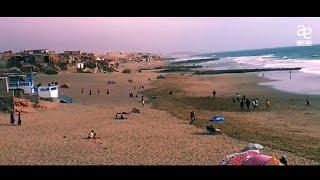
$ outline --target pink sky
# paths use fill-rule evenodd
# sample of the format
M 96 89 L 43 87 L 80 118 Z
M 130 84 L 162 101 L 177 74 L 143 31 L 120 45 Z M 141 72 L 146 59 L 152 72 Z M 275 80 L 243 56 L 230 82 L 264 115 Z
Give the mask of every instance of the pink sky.
M 313 29 L 312 40 L 313 44 L 320 44 L 320 18 L 195 18 L 130 18 L 69 18 L 0 18 L 0 51 L 11 50 L 17 51 L 25 49 L 46 48 L 57 51 L 66 50 L 77 50 L 101 52 L 110 51 L 128 51 L 163 52 L 189 51 L 196 52 L 212 52 L 233 50 L 288 46 L 295 46 L 299 37 L 296 37 L 297 25 L 303 24 Z

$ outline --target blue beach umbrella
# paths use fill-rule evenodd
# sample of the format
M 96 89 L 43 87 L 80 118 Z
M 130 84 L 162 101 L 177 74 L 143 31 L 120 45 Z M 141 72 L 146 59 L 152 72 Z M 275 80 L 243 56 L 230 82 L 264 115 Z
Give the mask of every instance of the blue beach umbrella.
M 225 118 L 222 116 L 218 115 L 213 117 L 208 121 L 219 122 L 224 121 Z

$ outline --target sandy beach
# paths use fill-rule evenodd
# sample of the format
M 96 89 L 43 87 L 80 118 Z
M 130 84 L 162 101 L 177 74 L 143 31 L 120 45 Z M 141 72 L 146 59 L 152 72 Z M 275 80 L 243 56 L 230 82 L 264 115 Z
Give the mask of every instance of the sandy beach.
M 39 109 L 35 112 L 22 114 L 22 126 L 9 126 L 9 114 L 0 113 L 0 165 L 7 165 L 217 165 L 225 156 L 239 151 L 246 145 L 252 142 L 233 137 L 225 133 L 215 136 L 206 136 L 204 127 L 188 125 L 189 107 L 174 107 L 174 103 L 169 107 L 175 109 L 169 110 L 165 107 L 157 107 L 157 101 L 166 100 L 161 93 L 173 87 L 177 87 L 177 95 L 201 97 L 211 96 L 212 86 L 218 90 L 218 97 L 228 98 L 233 96 L 238 87 L 247 94 L 254 95 L 267 95 L 273 100 L 275 112 L 260 112 L 244 113 L 235 111 L 217 111 L 213 109 L 214 113 L 223 113 L 227 118 L 257 125 L 256 127 L 270 129 L 281 132 L 285 129 L 295 129 L 294 137 L 308 137 L 313 138 L 312 142 L 319 142 L 319 109 L 305 110 L 298 110 L 308 115 L 299 117 L 297 107 L 290 106 L 286 111 L 277 105 L 278 92 L 267 87 L 256 88 L 255 83 L 268 80 L 250 74 L 236 75 L 196 76 L 176 74 L 170 75 L 162 81 L 155 78 L 160 74 L 150 71 L 136 72 L 136 68 L 160 66 L 162 62 L 156 63 L 128 63 L 123 66 L 133 68 L 132 74 L 116 72 L 108 74 L 64 73 L 57 75 L 35 75 L 35 81 L 43 83 L 57 81 L 61 84 L 68 83 L 72 86 L 67 89 L 59 89 L 62 93 L 73 98 L 74 104 L 67 104 L 47 103 L 53 105 L 46 109 Z M 317 161 L 307 158 L 300 153 L 277 150 L 267 144 L 266 149 L 266 154 L 279 156 L 286 155 L 291 165 L 307 165 L 320 164 Z M 144 108 L 141 103 L 141 92 L 145 89 L 138 89 L 142 85 L 151 94 L 155 87 L 160 94 L 156 100 L 147 99 Z M 130 112 L 132 108 L 139 108 L 142 113 L 131 113 L 125 116 L 129 119 L 119 120 L 114 119 L 116 112 Z M 210 118 L 211 111 L 198 109 L 198 117 L 204 120 Z M 99 138 L 95 140 L 85 139 L 91 130 L 95 130 Z M 107 80 L 114 80 L 116 84 L 107 84 Z M 187 113 L 174 115 L 172 111 L 183 112 Z M 128 97 L 131 92 L 139 97 Z M 291 95 L 283 95 L 283 97 L 290 99 Z M 80 94 L 83 87 L 85 94 Z M 319 148 L 319 143 L 312 145 Z M 91 88 L 92 95 L 88 94 Z M 105 93 L 109 90 L 110 94 Z M 127 81 L 131 79 L 132 83 Z

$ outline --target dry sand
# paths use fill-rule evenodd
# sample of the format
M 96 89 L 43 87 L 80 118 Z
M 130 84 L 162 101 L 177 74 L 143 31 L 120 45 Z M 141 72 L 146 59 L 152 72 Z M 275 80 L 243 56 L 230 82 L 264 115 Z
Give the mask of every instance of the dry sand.
M 75 104 L 60 104 L 56 107 L 47 109 L 37 109 L 37 113 L 27 113 L 22 115 L 22 126 L 8 126 L 9 115 L 0 113 L 0 165 L 6 165 L 83 165 L 185 165 L 217 165 L 226 155 L 240 151 L 247 143 L 223 135 L 213 136 L 204 135 L 205 130 L 191 126 L 185 121 L 172 116 L 167 112 L 150 108 L 148 102 L 143 108 L 140 102 L 141 97 L 135 98 L 129 98 L 129 92 L 138 93 L 138 87 L 143 84 L 146 89 L 150 87 L 148 78 L 156 79 L 157 74 L 149 71 L 145 71 L 141 73 L 125 74 L 121 73 L 103 74 L 63 74 L 56 76 L 40 75 L 36 77 L 37 81 L 42 83 L 57 81 L 61 84 L 68 83 L 72 86 L 67 89 L 60 89 L 60 91 L 74 99 Z M 314 162 L 284 152 L 272 151 L 277 154 L 286 154 L 293 164 L 314 164 Z M 125 111 L 129 112 L 134 107 L 138 108 L 143 112 L 139 114 L 132 113 L 127 115 L 128 119 L 118 121 L 114 119 L 115 113 Z M 92 128 L 100 139 L 94 140 L 85 139 Z M 106 80 L 115 80 L 116 84 L 107 84 Z M 81 88 L 85 89 L 85 93 L 81 95 Z M 106 95 L 106 89 L 110 89 L 110 94 Z M 93 95 L 87 95 L 91 88 Z M 127 79 L 132 79 L 134 83 L 129 83 Z M 100 94 L 96 93 L 100 87 Z M 138 66 L 130 64 L 133 68 Z M 132 90 L 135 85 L 137 90 Z

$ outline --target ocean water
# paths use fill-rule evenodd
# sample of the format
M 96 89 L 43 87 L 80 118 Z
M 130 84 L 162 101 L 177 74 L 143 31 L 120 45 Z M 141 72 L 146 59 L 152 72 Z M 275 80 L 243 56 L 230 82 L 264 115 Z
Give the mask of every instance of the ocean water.
M 277 89 L 294 93 L 305 94 L 320 94 L 320 45 L 315 45 L 311 46 L 300 46 L 290 47 L 274 48 L 226 52 L 220 52 L 194 55 L 190 57 L 181 59 L 176 59 L 173 61 L 181 61 L 201 59 L 209 59 L 217 56 L 220 59 L 206 62 L 193 63 L 197 65 L 202 65 L 204 69 L 220 70 L 225 69 L 254 68 L 277 68 L 300 67 L 303 69 L 291 73 L 291 78 L 289 72 L 271 72 L 259 73 L 262 77 L 262 73 L 267 78 L 275 80 L 271 82 L 260 84 L 263 85 L 270 86 Z

